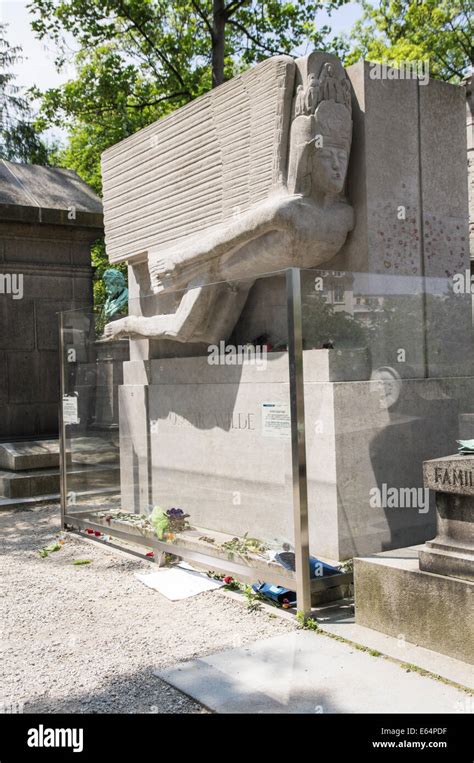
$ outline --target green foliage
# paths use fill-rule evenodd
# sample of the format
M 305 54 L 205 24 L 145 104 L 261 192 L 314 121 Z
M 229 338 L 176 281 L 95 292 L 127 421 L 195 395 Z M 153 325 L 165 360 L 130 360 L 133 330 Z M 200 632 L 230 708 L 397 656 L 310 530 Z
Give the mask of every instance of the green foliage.
M 61 546 L 58 542 L 53 542 L 48 546 L 41 549 L 38 553 L 41 558 L 45 558 L 49 556 L 49 554 L 57 551 L 61 550 Z
M 1 131 L 0 146 L 0 158 L 6 159 L 22 163 L 29 163 L 39 165 L 48 165 L 50 162 L 50 153 L 47 147 L 40 138 L 32 124 L 23 120 L 19 120 L 6 129 Z
M 15 83 L 15 76 L 10 68 L 23 59 L 20 46 L 11 46 L 6 38 L 6 24 L 0 24 L 0 158 L 25 163 L 31 163 L 45 165 L 49 163 L 49 156 L 50 150 L 40 138 L 38 133 L 33 124 L 30 103 Z
M 229 558 L 233 558 L 235 554 L 243 559 L 248 559 L 250 554 L 260 554 L 265 552 L 269 548 L 256 538 L 248 537 L 248 533 L 245 533 L 242 538 L 235 537 L 221 544 L 221 548 L 228 552 Z
M 456 83 L 460 81 L 474 63 L 474 39 L 473 8 L 471 0 L 381 0 L 377 3 L 360 0 L 364 13 L 362 18 L 354 27 L 349 38 L 340 39 L 341 48 L 345 43 L 348 54 L 345 61 L 347 66 L 362 58 L 376 62 L 386 61 L 401 62 L 430 60 L 430 76 Z
M 266 600 L 264 596 L 258 592 L 254 591 L 251 585 L 244 585 L 242 590 L 246 598 L 247 605 L 247 609 L 251 612 L 257 611 L 261 609 L 261 604 L 262 600 Z
M 224 585 L 224 588 L 231 591 L 240 592 L 242 588 L 242 583 L 241 583 L 237 580 L 232 579 Z
M 298 611 L 296 615 L 296 619 L 299 627 L 303 629 L 314 631 L 319 631 L 320 629 L 319 625 L 315 619 L 310 617 L 306 616 L 304 612 Z
M 169 519 L 165 512 L 159 506 L 155 506 L 150 516 L 150 521 L 155 531 L 156 536 L 160 540 L 162 540 L 164 534 L 168 528 L 169 524 Z
M 218 573 L 212 570 L 207 572 L 208 577 L 217 580 L 222 581 L 226 584 L 222 587 L 226 590 L 228 590 L 241 593 L 245 591 L 246 585 L 235 579 L 231 576 L 224 573 Z
M 340 567 L 340 571 L 344 573 L 346 573 L 353 572 L 354 568 L 354 562 L 353 558 L 349 558 L 341 563 Z

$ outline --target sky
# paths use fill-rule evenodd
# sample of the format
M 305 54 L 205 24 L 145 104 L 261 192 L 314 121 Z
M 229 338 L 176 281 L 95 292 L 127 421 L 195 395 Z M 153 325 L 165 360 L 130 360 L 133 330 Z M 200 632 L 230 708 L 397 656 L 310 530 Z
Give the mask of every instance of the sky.
M 30 15 L 27 8 L 27 0 L 0 0 L 0 22 L 8 24 L 7 33 L 7 38 L 12 45 L 20 45 L 23 49 L 23 61 L 16 64 L 13 70 L 17 76 L 16 85 L 27 88 L 35 85 L 41 89 L 57 86 L 72 76 L 72 70 L 63 70 L 60 74 L 56 70 L 54 64 L 55 51 L 52 43 L 37 40 L 30 26 Z M 358 3 L 352 2 L 337 10 L 330 19 L 325 12 L 318 15 L 318 19 L 323 23 L 328 23 L 336 34 L 349 30 L 353 24 L 361 15 L 361 10 Z
M 27 0 L 0 0 L 0 22 L 8 24 L 6 37 L 11 45 L 20 45 L 23 50 L 23 60 L 11 68 L 16 75 L 16 85 L 27 88 L 35 85 L 43 89 L 56 86 L 67 80 L 73 72 L 65 72 L 57 73 L 54 64 L 55 53 L 53 44 L 49 42 L 43 42 L 36 39 L 30 27 L 30 15 L 27 8 Z

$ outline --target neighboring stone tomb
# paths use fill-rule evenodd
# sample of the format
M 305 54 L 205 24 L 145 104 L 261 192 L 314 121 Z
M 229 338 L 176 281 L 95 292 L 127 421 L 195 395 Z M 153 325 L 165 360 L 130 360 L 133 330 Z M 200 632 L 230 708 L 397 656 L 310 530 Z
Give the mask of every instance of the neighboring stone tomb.
M 103 234 L 101 200 L 74 172 L 56 168 L 19 164 L 0 160 L 0 440 L 7 443 L 0 453 L 0 499 L 12 500 L 40 494 L 57 494 L 59 489 L 59 458 L 57 441 L 44 441 L 43 438 L 56 438 L 58 433 L 59 367 L 58 311 L 90 307 L 92 300 L 91 244 Z M 17 439 L 23 440 L 21 445 L 14 444 Z
M 102 202 L 74 172 L 55 168 L 17 164 L 1 160 L 0 168 L 0 273 L 23 276 L 22 298 L 9 294 L 0 295 L 1 322 L 0 341 L 0 438 L 33 437 L 58 434 L 59 363 L 58 354 L 58 311 L 89 307 L 92 302 L 92 272 L 90 252 L 91 244 L 102 235 Z

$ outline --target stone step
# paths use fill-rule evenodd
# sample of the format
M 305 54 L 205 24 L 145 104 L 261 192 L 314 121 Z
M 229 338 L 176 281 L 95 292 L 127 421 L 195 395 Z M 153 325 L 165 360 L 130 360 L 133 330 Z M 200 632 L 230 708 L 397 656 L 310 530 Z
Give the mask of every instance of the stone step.
M 59 440 L 33 440 L 31 441 L 0 443 L 0 470 L 23 471 L 28 471 L 36 469 L 47 469 L 59 467 Z M 75 437 L 70 441 L 68 457 L 72 462 L 91 463 L 99 463 L 103 461 L 111 462 L 119 460 L 118 447 L 112 439 L 102 438 L 96 435 Z
M 59 440 L 36 440 L 34 441 L 0 443 L 0 469 L 13 471 L 37 469 L 46 469 L 59 466 Z
M 11 499 L 17 499 L 56 495 L 60 492 L 60 475 L 59 468 L 54 469 L 39 469 L 19 472 L 7 471 L 0 471 L 0 498 Z M 117 463 L 93 465 L 88 464 L 73 466 L 68 470 L 67 491 L 80 493 L 101 488 L 107 488 L 118 485 L 120 480 L 120 469 Z

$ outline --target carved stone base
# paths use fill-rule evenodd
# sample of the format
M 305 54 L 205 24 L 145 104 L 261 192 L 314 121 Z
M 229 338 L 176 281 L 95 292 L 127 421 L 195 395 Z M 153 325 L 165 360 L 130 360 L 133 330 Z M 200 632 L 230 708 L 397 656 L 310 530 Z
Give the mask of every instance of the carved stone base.
M 455 577 L 474 582 L 474 549 L 467 549 L 462 553 L 459 548 L 455 549 L 447 545 L 437 544 L 433 541 L 426 543 L 424 549 L 419 551 L 419 562 L 420 570 L 447 576 Z
M 248 535 L 270 539 L 276 537 L 292 542 L 290 439 L 277 436 L 264 413 L 264 405 L 289 402 L 287 354 L 277 352 L 268 354 L 266 369 L 250 365 L 234 366 L 210 366 L 205 357 L 134 361 L 124 364 L 124 384 L 119 389 L 122 504 L 126 511 L 144 511 L 148 505 L 177 506 L 187 510 L 196 525 L 235 535 Z M 363 378 L 363 365 L 358 381 L 343 380 L 343 365 L 331 362 L 332 350 L 304 350 L 306 436 L 310 545 L 314 555 L 333 560 L 374 553 L 406 542 L 422 543 L 436 535 L 434 505 L 392 506 L 383 497 L 383 486 L 422 490 L 420 466 L 428 454 L 441 453 L 447 440 L 454 442 L 458 436 L 456 412 L 460 401 L 473 398 L 474 379 L 403 379 L 396 410 L 387 409 L 384 382 Z M 371 491 L 380 486 L 380 504 L 373 504 Z M 358 367 L 348 364 L 353 377 Z
M 474 456 L 469 455 L 463 456 L 456 455 L 432 460 L 424 463 L 424 476 L 425 486 L 436 491 L 437 535 L 433 540 L 427 542 L 419 554 L 420 570 L 433 573 L 474 581 Z

